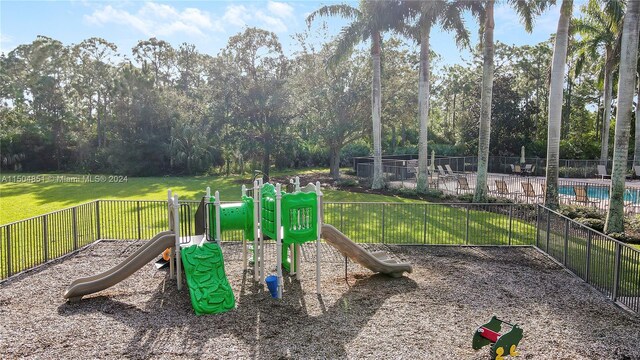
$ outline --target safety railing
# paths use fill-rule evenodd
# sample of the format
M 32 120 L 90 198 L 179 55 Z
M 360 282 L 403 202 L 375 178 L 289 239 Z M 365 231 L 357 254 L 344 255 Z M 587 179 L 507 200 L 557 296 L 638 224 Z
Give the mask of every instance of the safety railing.
M 636 313 L 640 312 L 640 251 L 628 245 L 587 227 L 543 206 L 537 206 L 536 246 L 576 275 L 597 289 L 615 302 L 623 305 Z
M 535 207 L 531 205 L 511 204 L 444 204 L 422 203 L 348 203 L 324 203 L 324 222 L 334 225 L 355 241 L 363 243 L 461 245 L 533 245 L 535 237 Z M 97 200 L 70 208 L 0 226 L 0 280 L 60 257 L 101 239 L 131 240 L 148 239 L 168 228 L 167 201 L 137 200 Z M 180 214 L 181 236 L 195 235 L 195 218 L 199 201 L 181 201 Z M 222 241 L 242 240 L 243 231 L 226 231 L 222 233 Z

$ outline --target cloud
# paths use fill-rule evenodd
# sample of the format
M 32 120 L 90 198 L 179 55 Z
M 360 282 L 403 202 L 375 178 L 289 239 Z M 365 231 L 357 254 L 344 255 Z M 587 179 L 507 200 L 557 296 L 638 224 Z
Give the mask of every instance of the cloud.
M 228 5 L 222 18 L 223 23 L 228 26 L 235 26 L 239 27 L 250 26 L 257 26 L 277 33 L 289 31 L 283 19 L 293 16 L 293 7 L 284 3 L 269 1 L 267 5 L 266 11 L 255 8 L 254 6 L 248 7 L 244 5 Z
M 277 33 L 280 32 L 287 32 L 287 27 L 283 21 L 279 18 L 274 17 L 267 15 L 261 11 L 257 11 L 255 16 L 257 20 L 259 20 L 267 30 L 272 31 Z
M 0 33 L 0 52 L 1 52 L 5 51 L 8 47 L 9 44 L 13 43 L 13 37 L 5 34 L 4 33 Z
M 181 11 L 170 5 L 151 2 L 147 2 L 134 13 L 107 5 L 99 9 L 95 10 L 92 14 L 84 16 L 85 21 L 91 24 L 97 25 L 116 24 L 128 26 L 148 36 L 163 35 L 171 35 L 177 33 L 202 36 L 209 31 L 224 31 L 219 23 L 212 21 L 209 13 L 196 8 L 187 8 Z
M 248 10 L 245 6 L 241 5 L 229 5 L 226 9 L 225 13 L 222 18 L 224 22 L 237 26 L 245 26 L 251 18 Z
M 277 17 L 282 18 L 288 18 L 293 17 L 294 13 L 294 8 L 290 5 L 285 3 L 272 1 L 268 1 L 267 10 L 272 14 Z

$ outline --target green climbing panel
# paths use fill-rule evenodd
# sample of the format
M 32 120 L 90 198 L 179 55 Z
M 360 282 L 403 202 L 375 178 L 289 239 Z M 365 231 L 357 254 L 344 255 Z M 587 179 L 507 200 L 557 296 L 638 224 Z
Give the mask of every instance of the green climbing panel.
M 235 300 L 233 292 L 225 273 L 223 256 L 220 247 L 215 243 L 204 243 L 203 245 L 186 247 L 181 250 L 182 262 L 184 267 L 186 280 L 188 285 L 192 304 L 194 310 L 197 315 L 219 313 L 233 309 L 235 306 Z

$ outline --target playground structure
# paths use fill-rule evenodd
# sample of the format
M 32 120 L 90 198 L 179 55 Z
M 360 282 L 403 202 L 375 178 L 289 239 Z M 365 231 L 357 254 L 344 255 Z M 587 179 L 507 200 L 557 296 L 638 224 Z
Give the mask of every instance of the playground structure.
M 288 193 L 282 190 L 281 184 L 262 183 L 262 178 L 254 181 L 251 196 L 247 196 L 248 190 L 244 185 L 240 202 L 222 203 L 218 191 L 212 197 L 209 187 L 197 210 L 195 218 L 195 235 L 180 237 L 180 204 L 178 196 L 168 192 L 168 216 L 169 230 L 158 234 L 115 267 L 98 275 L 77 279 L 71 283 L 64 295 L 70 301 L 77 301 L 86 295 L 106 289 L 123 280 L 164 252 L 169 248 L 169 275 L 172 280 L 175 276 L 178 291 L 183 287 L 183 269 L 195 314 L 219 313 L 235 308 L 235 299 L 224 269 L 224 260 L 221 247 L 221 235 L 223 231 L 243 230 L 242 246 L 243 270 L 248 271 L 249 263 L 253 264 L 253 280 L 262 283 L 265 278 L 265 240 L 275 240 L 276 256 L 277 290 L 274 297 L 281 299 L 283 295 L 283 269 L 294 277 L 300 276 L 300 245 L 306 242 L 316 242 L 316 293 L 321 294 L 321 238 L 336 248 L 345 256 L 374 271 L 386 274 L 392 277 L 400 277 L 405 272 L 412 272 L 411 265 L 397 262 L 383 252 L 371 253 L 352 241 L 333 226 L 323 223 L 322 208 L 322 192 L 318 183 L 300 187 L 299 179 L 295 178 L 293 192 Z
M 479 327 L 476 331 L 473 337 L 472 347 L 475 351 L 487 345 L 491 344 L 491 358 L 497 360 L 503 360 L 503 356 L 508 355 L 514 357 L 518 355 L 517 348 L 518 345 L 523 336 L 523 330 L 516 324 L 512 324 L 499 319 L 494 315 L 489 322 Z M 511 327 L 510 331 L 504 334 L 500 334 L 501 326 L 503 323 Z M 506 350 L 509 353 L 505 354 Z

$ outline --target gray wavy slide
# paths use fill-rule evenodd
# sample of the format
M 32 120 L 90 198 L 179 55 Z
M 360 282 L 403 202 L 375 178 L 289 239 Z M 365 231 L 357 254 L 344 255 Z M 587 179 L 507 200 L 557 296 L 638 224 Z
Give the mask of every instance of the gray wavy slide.
M 80 300 L 83 296 L 107 289 L 125 279 L 161 254 L 165 249 L 174 245 L 175 241 L 174 233 L 170 231 L 164 231 L 156 235 L 119 264 L 104 272 L 93 276 L 76 279 L 69 286 L 64 294 L 64 298 L 72 302 Z
M 337 249 L 345 256 L 350 258 L 359 264 L 377 273 L 382 273 L 394 277 L 402 277 L 404 272 L 412 273 L 412 266 L 407 263 L 400 263 L 389 257 L 387 253 L 383 252 L 369 252 L 351 240 L 332 225 L 324 224 L 322 227 L 321 237 L 329 244 L 333 246 Z

